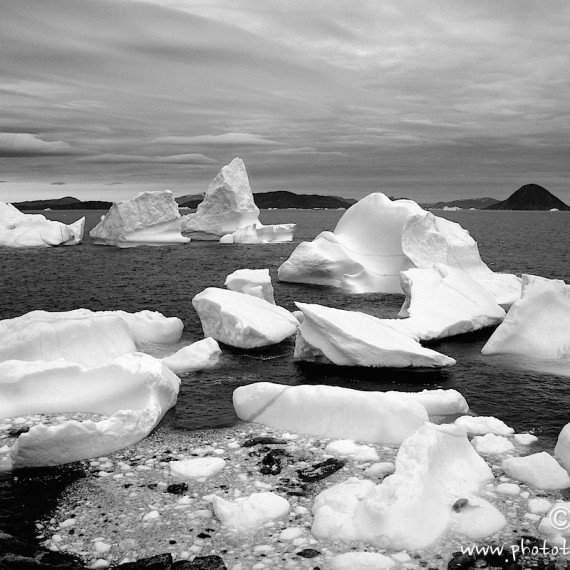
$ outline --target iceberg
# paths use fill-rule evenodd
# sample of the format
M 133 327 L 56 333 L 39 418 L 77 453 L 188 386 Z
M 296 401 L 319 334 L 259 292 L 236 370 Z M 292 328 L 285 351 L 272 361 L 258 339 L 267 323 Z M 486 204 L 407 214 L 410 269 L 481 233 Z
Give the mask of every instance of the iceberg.
M 138 347 L 148 343 L 167 344 L 177 342 L 182 334 L 183 324 L 181 320 L 175 317 L 166 317 L 157 312 L 143 311 L 131 314 L 123 311 L 104 311 L 94 312 L 87 309 L 79 309 L 65 312 L 33 311 L 16 318 L 0 320 L 0 362 L 5 360 L 44 361 L 55 361 L 59 359 L 89 366 L 94 366 L 136 351 Z
M 205 336 L 210 336 L 219 341 L 235 347 L 248 349 L 269 346 L 280 342 L 295 333 L 299 323 L 295 317 L 287 310 L 251 295 L 224 289 L 210 287 L 193 297 L 192 303 L 200 318 Z
M 182 217 L 182 231 L 186 234 L 190 234 L 193 239 L 217 240 L 221 237 L 245 226 L 259 224 L 259 210 L 255 204 L 244 162 L 239 158 L 234 158 L 229 165 L 224 166 L 210 184 L 205 194 L 203 201 L 199 204 L 196 212 Z
M 155 358 L 141 353 L 134 353 L 119 357 L 110 362 L 91 368 L 61 360 L 54 362 L 39 361 L 31 362 L 11 360 L 0 363 L 0 418 L 37 414 L 56 414 L 82 412 L 110 416 L 98 421 L 89 420 L 81 422 L 70 420 L 49 427 L 40 423 L 19 436 L 9 453 L 12 468 L 53 466 L 107 454 L 134 444 L 148 435 L 168 410 L 175 405 L 180 385 L 180 379 Z
M 388 319 L 382 320 L 360 312 L 336 309 L 314 304 L 297 303 L 297 307 L 303 312 L 302 322 L 297 331 L 294 358 L 300 360 L 333 364 L 345 366 L 386 367 L 443 367 L 455 364 L 455 360 L 437 352 L 423 347 L 415 339 L 391 326 Z
M 371 480 L 351 478 L 322 492 L 316 497 L 313 507 L 314 518 L 312 532 L 316 537 L 334 540 L 360 541 L 384 548 L 413 550 L 426 547 L 436 541 L 447 529 L 472 540 L 491 535 L 501 529 L 506 523 L 504 516 L 492 505 L 478 496 L 482 485 L 494 479 L 491 469 L 472 447 L 463 429 L 457 426 L 426 423 L 402 443 L 396 458 L 396 471 L 377 485 Z M 462 508 L 454 508 L 460 499 L 466 502 Z
M 265 225 L 253 223 L 239 228 L 233 232 L 222 236 L 219 241 L 224 244 L 245 244 L 268 243 L 274 243 L 289 242 L 293 240 L 296 224 L 287 224 Z
M 213 367 L 218 363 L 221 352 L 219 345 L 213 338 L 209 337 L 199 341 L 195 342 L 179 350 L 175 353 L 161 359 L 162 363 L 166 365 L 171 371 L 178 375 L 202 370 Z
M 271 282 L 271 278 L 268 269 L 241 269 L 235 271 L 226 277 L 225 286 L 230 290 L 254 296 L 264 300 L 275 305 L 274 296 L 274 290 Z
M 164 191 L 151 191 L 139 193 L 132 199 L 114 203 L 107 214 L 102 217 L 100 223 L 89 232 L 95 244 L 117 246 L 123 248 L 144 245 L 167 245 L 188 243 L 190 239 L 181 235 L 181 217 L 175 200 L 171 191 Z
M 69 225 L 56 221 L 51 221 L 41 214 L 24 214 L 11 204 L 0 202 L 0 246 L 17 247 L 68 246 L 77 245 L 82 242 L 85 221 L 84 217 Z
M 558 437 L 556 445 L 554 450 L 554 454 L 558 460 L 568 473 L 570 473 L 570 423 L 567 423 L 561 431 Z
M 566 470 L 547 452 L 541 452 L 522 457 L 514 457 L 503 460 L 502 467 L 506 474 L 514 479 L 533 486 L 538 489 L 544 490 L 553 489 L 565 489 L 570 487 L 570 478 Z
M 372 193 L 348 209 L 339 221 L 334 232 L 326 231 L 318 235 L 313 242 L 302 242 L 279 268 L 278 275 L 281 281 L 318 284 L 344 288 L 355 293 L 375 292 L 388 293 L 402 293 L 400 282 L 400 272 L 415 268 L 430 268 L 437 264 L 443 264 L 464 271 L 481 284 L 499 304 L 512 304 L 520 295 L 520 280 L 515 275 L 495 274 L 481 260 L 476 242 L 459 224 L 437 217 L 421 208 L 417 203 L 407 200 L 392 201 L 382 193 Z
M 515 354 L 544 359 L 570 359 L 570 287 L 561 280 L 553 280 L 531 275 L 522 275 L 522 296 L 510 309 L 503 323 L 496 329 L 482 349 L 483 355 L 500 354 Z

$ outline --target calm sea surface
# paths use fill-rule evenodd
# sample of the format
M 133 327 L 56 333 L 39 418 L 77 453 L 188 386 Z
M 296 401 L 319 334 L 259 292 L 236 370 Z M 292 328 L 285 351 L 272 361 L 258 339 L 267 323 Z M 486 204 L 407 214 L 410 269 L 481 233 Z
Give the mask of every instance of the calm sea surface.
M 104 212 L 43 212 L 47 217 L 69 223 L 86 214 L 86 241 L 77 247 L 25 249 L 0 248 L 0 319 L 15 317 L 35 309 L 62 311 L 83 307 L 94 310 L 156 310 L 168 316 L 178 316 L 185 323 L 184 342 L 202 339 L 201 324 L 192 306 L 192 297 L 208 286 L 223 287 L 226 275 L 239 268 L 269 268 L 273 280 L 276 303 L 295 311 L 294 300 L 365 312 L 382 317 L 396 317 L 404 296 L 375 294 L 355 295 L 328 287 L 281 283 L 277 282 L 277 268 L 286 260 L 300 241 L 312 240 L 322 230 L 332 230 L 344 211 L 318 210 L 264 210 L 260 217 L 264 223 L 297 223 L 294 243 L 222 246 L 215 242 L 192 242 L 187 245 L 122 249 L 94 245 L 87 234 Z M 518 431 L 533 431 L 546 449 L 552 450 L 560 429 L 570 421 L 570 369 L 557 363 L 527 360 L 505 356 L 483 357 L 479 352 L 492 331 L 488 330 L 431 344 L 433 348 L 458 360 L 455 366 L 443 371 L 366 370 L 301 364 L 293 362 L 293 338 L 271 348 L 246 352 L 225 346 L 220 363 L 214 370 L 184 376 L 177 405 L 162 421 L 167 429 L 197 429 L 229 426 L 237 422 L 230 398 L 235 387 L 259 381 L 271 381 L 286 384 L 330 384 L 362 390 L 396 390 L 413 391 L 437 387 L 458 389 L 466 398 L 473 413 L 499 417 Z M 542 212 L 459 211 L 434 213 L 460 223 L 477 240 L 482 258 L 494 271 L 537 274 L 550 278 L 570 280 L 570 213 Z M 54 488 L 43 483 L 50 477 L 35 478 L 33 487 L 17 485 L 5 474 L 0 481 L 0 526 L 14 527 L 18 514 L 28 512 L 31 493 L 36 503 L 49 507 Z M 35 511 L 21 517 L 33 518 Z

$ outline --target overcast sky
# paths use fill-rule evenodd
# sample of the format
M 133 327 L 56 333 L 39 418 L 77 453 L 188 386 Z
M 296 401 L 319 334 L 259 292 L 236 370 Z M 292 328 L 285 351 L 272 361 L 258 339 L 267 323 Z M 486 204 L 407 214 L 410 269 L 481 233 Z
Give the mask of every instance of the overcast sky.
M 570 204 L 570 3 L 565 0 L 464 0 L 156 0 L 144 3 L 134 0 L 3 0 L 0 15 L 0 199 L 12 201 L 72 195 L 82 199 L 121 200 L 143 190 L 172 189 L 177 196 L 202 192 L 221 167 L 237 155 L 245 160 L 253 192 L 278 190 L 360 197 L 377 190 L 422 201 L 490 196 L 504 199 L 524 183 L 537 182 Z

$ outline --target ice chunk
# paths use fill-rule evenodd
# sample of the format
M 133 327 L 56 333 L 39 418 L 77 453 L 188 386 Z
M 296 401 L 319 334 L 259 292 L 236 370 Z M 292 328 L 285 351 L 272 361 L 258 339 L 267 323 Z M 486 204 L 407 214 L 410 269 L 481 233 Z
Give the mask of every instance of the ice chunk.
M 401 273 L 401 283 L 406 299 L 398 316 L 407 318 L 401 324 L 411 331 L 422 342 L 462 334 L 497 325 L 505 318 L 505 312 L 482 286 L 466 272 L 441 264 L 437 264 L 430 268 L 413 268 Z
M 365 552 L 349 552 L 332 557 L 330 563 L 331 570 L 382 570 L 392 568 L 397 563 L 389 557 L 379 553 Z
M 514 445 L 505 437 L 491 433 L 487 433 L 486 435 L 473 437 L 472 443 L 478 453 L 485 455 L 506 453 L 514 450 Z
M 221 351 L 217 342 L 213 338 L 209 337 L 182 348 L 168 357 L 162 358 L 162 362 L 172 371 L 177 374 L 184 374 L 209 368 L 215 366 L 218 362 Z
M 295 333 L 299 322 L 289 311 L 256 297 L 238 292 L 217 288 L 209 287 L 194 297 L 192 303 L 200 318 L 205 336 L 210 336 L 223 343 L 240 348 L 254 348 L 272 345 L 280 342 Z
M 229 244 L 245 244 L 268 243 L 274 243 L 289 242 L 293 240 L 294 232 L 296 224 L 263 225 L 259 223 L 253 223 L 239 228 L 235 231 L 231 233 L 223 235 L 220 239 L 220 243 Z
M 361 312 L 341 310 L 314 304 L 295 303 L 303 313 L 303 320 L 298 329 L 294 357 L 298 360 L 331 363 L 343 366 L 389 367 L 441 367 L 455 364 L 455 360 L 432 350 L 423 347 L 411 337 L 387 325 L 381 320 Z
M 268 269 L 241 269 L 235 271 L 226 277 L 225 286 L 230 290 L 254 296 L 265 300 L 275 305 L 274 296 L 274 291 Z
M 497 354 L 518 354 L 537 358 L 552 359 L 570 359 L 570 287 L 560 280 L 552 280 L 530 275 L 523 275 L 522 296 L 510 309 L 504 321 L 494 332 L 481 351 L 484 355 Z
M 429 390 L 425 389 L 420 392 L 412 392 L 406 393 L 406 397 L 411 398 L 420 403 L 425 407 L 429 415 L 447 415 L 465 413 L 469 411 L 469 407 L 464 397 L 457 391 L 453 389 L 439 389 Z
M 461 226 L 427 212 L 414 202 L 409 200 L 392 201 L 382 193 L 375 193 L 367 196 L 347 210 L 338 223 L 334 231 L 320 233 L 314 241 L 301 243 L 286 262 L 281 265 L 278 272 L 279 279 L 283 281 L 328 285 L 344 288 L 356 293 L 372 292 L 401 293 L 400 272 L 416 267 L 429 268 L 441 263 L 464 271 L 477 281 L 501 304 L 512 304 L 520 295 L 520 281 L 515 275 L 495 275 L 481 260 L 476 243 Z
M 210 184 L 205 194 L 204 199 L 198 206 L 196 213 L 190 214 L 182 217 L 182 229 L 184 233 L 188 233 L 195 239 L 218 239 L 222 236 L 233 232 L 239 228 L 252 224 L 259 224 L 259 210 L 255 204 L 244 162 L 239 158 L 234 158 L 231 163 L 223 167 Z
M 528 500 L 528 509 L 530 513 L 537 514 L 545 514 L 552 508 L 552 504 L 549 500 L 542 498 L 534 498 Z
M 534 435 L 526 433 L 522 433 L 524 434 L 515 434 L 513 437 L 516 442 L 521 445 L 530 445 L 538 441 L 538 437 Z
M 556 502 L 552 507 L 544 518 L 540 522 L 538 529 L 539 534 L 545 535 L 551 543 L 563 546 L 567 548 L 568 541 L 570 538 L 570 502 Z
M 518 495 L 521 493 L 521 489 L 519 485 L 512 483 L 500 483 L 495 489 L 496 493 L 507 495 Z
M 122 248 L 143 245 L 166 245 L 188 243 L 190 239 L 181 235 L 181 218 L 175 198 L 170 190 L 139 193 L 132 199 L 114 203 L 107 214 L 102 217 L 98 225 L 90 231 L 90 235 L 96 244 L 117 246 Z
M 141 345 L 151 342 L 161 344 L 166 344 L 178 341 L 182 333 L 183 325 L 181 320 L 174 317 L 168 318 L 157 312 L 143 311 L 133 314 L 122 311 L 105 311 L 95 312 L 85 309 L 78 309 L 73 311 L 61 312 L 33 311 L 22 316 L 0 321 L 0 361 L 14 359 L 30 361 L 39 360 L 50 361 L 61 359 L 90 366 L 102 363 L 121 355 L 133 352 Z
M 556 447 L 555 445 L 554 453 L 556 457 L 559 461 L 562 466 L 570 473 L 570 423 L 567 423 L 561 431 L 558 437 Z
M 0 246 L 17 247 L 32 247 L 70 245 L 80 244 L 82 240 L 85 221 L 84 217 L 69 225 L 56 221 L 51 221 L 41 214 L 26 214 L 20 211 L 11 204 L 0 202 Z
M 7 361 L 0 364 L 0 388 L 2 392 L 0 403 L 0 417 L 46 413 L 50 414 L 80 412 L 110 415 L 108 419 L 97 421 L 67 421 L 55 426 L 36 425 L 21 435 L 9 452 L 14 468 L 57 465 L 110 453 L 136 443 L 151 432 L 166 412 L 175 404 L 180 384 L 179 378 L 153 357 L 138 352 L 120 357 L 106 364 L 90 368 L 62 361 L 44 362 Z
M 369 477 L 378 477 L 387 475 L 392 474 L 395 470 L 395 465 L 390 462 L 381 462 L 377 463 L 374 463 L 363 472 Z
M 169 467 L 172 474 L 177 477 L 198 479 L 210 477 L 217 474 L 226 467 L 226 461 L 217 457 L 201 457 L 169 462 Z
M 360 445 L 351 440 L 338 440 L 330 443 L 325 447 L 325 452 L 336 456 L 347 457 L 361 462 L 374 461 L 379 461 L 379 455 L 373 447 L 366 445 Z
M 542 452 L 522 457 L 514 457 L 503 460 L 502 467 L 506 474 L 511 477 L 522 482 L 532 485 L 538 489 L 564 489 L 570 487 L 570 479 L 565 469 L 559 465 L 557 461 L 551 455 L 546 452 Z
M 287 500 L 271 492 L 265 492 L 261 493 L 255 493 L 247 497 L 238 498 L 233 501 L 228 501 L 216 495 L 213 499 L 213 507 L 215 515 L 223 525 L 239 533 L 245 533 L 255 530 L 255 528 L 264 522 L 280 518 L 286 516 L 289 512 L 290 506 Z
M 491 433 L 498 435 L 511 435 L 515 432 L 501 420 L 497 418 L 488 416 L 461 416 L 455 420 L 455 424 L 465 428 L 470 435 L 483 435 Z
M 476 496 L 482 484 L 493 479 L 491 470 L 484 460 L 478 456 L 469 442 L 463 429 L 457 426 L 425 424 L 402 443 L 396 459 L 396 471 L 377 486 L 372 481 L 353 478 L 325 490 L 316 497 L 313 507 L 314 519 L 312 531 L 315 536 L 334 540 L 354 540 L 367 542 L 384 548 L 407 549 L 423 548 L 438 539 L 453 522 L 452 528 L 460 528 L 462 533 L 471 538 L 479 538 L 494 533 L 505 525 L 505 519 L 494 507 Z M 467 505 L 457 513 L 451 508 L 460 499 L 467 499 Z
M 265 382 L 238 387 L 233 394 L 233 403 L 237 416 L 241 419 L 267 425 L 279 429 L 291 430 L 312 435 L 361 441 L 392 443 L 399 444 L 421 426 L 428 418 L 428 414 L 422 405 L 402 393 L 365 392 L 338 387 L 321 385 L 289 386 Z

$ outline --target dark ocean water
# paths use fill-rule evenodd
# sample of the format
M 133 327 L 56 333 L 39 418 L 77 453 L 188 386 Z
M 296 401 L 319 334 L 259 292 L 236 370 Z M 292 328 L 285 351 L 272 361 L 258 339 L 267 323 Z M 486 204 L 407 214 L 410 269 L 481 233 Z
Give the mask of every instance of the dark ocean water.
M 35 309 L 62 311 L 83 307 L 94 310 L 124 310 L 132 312 L 146 309 L 181 318 L 185 326 L 184 341 L 199 340 L 203 336 L 199 320 L 191 304 L 192 297 L 208 286 L 223 287 L 226 275 L 239 268 L 269 268 L 274 283 L 276 303 L 295 311 L 294 301 L 322 304 L 338 308 L 363 311 L 380 317 L 396 317 L 404 296 L 375 294 L 355 295 L 333 288 L 277 282 L 277 269 L 289 256 L 299 242 L 313 239 L 320 231 L 333 229 L 343 211 L 274 210 L 261 212 L 263 223 L 298 223 L 294 243 L 222 246 L 215 242 L 193 242 L 187 245 L 123 249 L 93 245 L 87 232 L 97 223 L 102 212 L 43 212 L 48 217 L 69 223 L 86 214 L 86 242 L 76 247 L 42 249 L 0 249 L 0 319 L 15 317 Z M 305 383 L 339 385 L 362 390 L 421 390 L 425 388 L 455 388 L 464 394 L 474 414 L 498 416 L 518 431 L 533 431 L 545 448 L 551 450 L 562 427 L 570 421 L 570 371 L 552 363 L 497 356 L 484 358 L 479 352 L 492 331 L 487 330 L 430 344 L 432 348 L 457 359 L 456 366 L 443 371 L 366 370 L 298 364 L 292 358 L 294 341 L 290 339 L 274 347 L 249 352 L 225 347 L 219 364 L 214 370 L 184 376 L 177 405 L 162 421 L 167 429 L 197 429 L 229 426 L 236 422 L 231 401 L 232 392 L 238 386 L 259 381 L 299 384 Z M 482 258 L 495 271 L 527 273 L 568 280 L 570 276 L 570 213 L 542 212 L 461 211 L 435 213 L 461 224 L 477 240 Z M 18 509 L 26 502 L 27 491 L 14 490 L 13 482 L 4 477 L 0 482 L 0 513 L 13 514 L 15 494 Z M 35 492 L 48 501 L 52 489 L 43 490 L 40 485 Z

